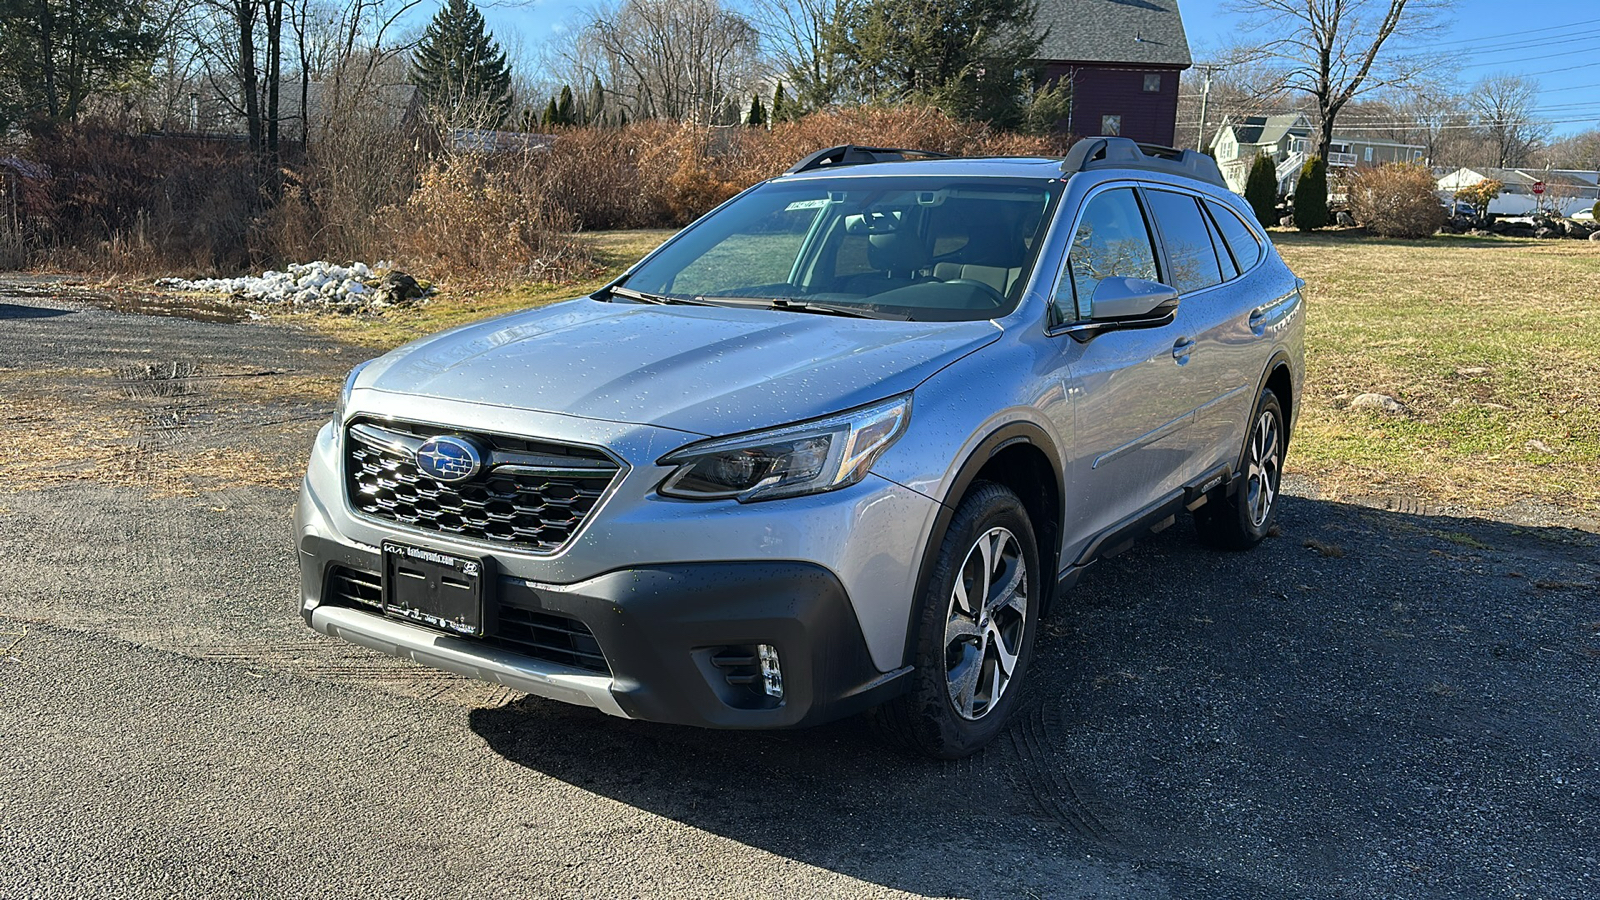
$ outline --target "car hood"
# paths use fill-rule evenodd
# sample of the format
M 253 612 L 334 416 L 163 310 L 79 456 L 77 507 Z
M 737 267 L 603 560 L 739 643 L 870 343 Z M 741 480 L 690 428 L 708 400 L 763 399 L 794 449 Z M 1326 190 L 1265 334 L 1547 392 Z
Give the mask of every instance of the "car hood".
M 357 380 L 356 387 L 669 428 L 704 435 L 729 434 L 813 418 L 910 390 L 944 366 L 999 338 L 1002 329 L 991 321 L 926 323 L 881 321 L 751 308 L 660 306 L 602 302 L 585 298 L 466 326 L 407 345 L 374 362 Z

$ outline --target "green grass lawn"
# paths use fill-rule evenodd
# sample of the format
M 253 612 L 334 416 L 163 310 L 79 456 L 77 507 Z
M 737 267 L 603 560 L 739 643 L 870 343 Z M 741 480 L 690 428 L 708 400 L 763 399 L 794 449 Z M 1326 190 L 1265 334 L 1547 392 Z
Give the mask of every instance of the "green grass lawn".
M 1284 231 L 1273 236 L 1286 261 L 1308 282 L 1308 379 L 1297 434 L 1290 455 L 1290 470 L 1311 476 L 1329 496 L 1414 493 L 1434 501 L 1491 509 L 1528 497 L 1591 515 L 1600 504 L 1600 243 L 1441 236 L 1416 242 Z M 669 230 L 588 234 L 607 273 L 603 279 L 568 285 L 535 284 L 469 292 L 449 290 L 426 306 L 373 318 L 307 315 L 306 321 L 343 338 L 383 349 L 450 326 L 588 293 L 670 235 Z M 1351 398 L 1366 391 L 1387 394 L 1406 404 L 1404 416 L 1348 409 Z
M 1281 253 L 1306 282 L 1309 311 L 1306 398 L 1290 460 L 1292 469 L 1311 475 L 1330 493 L 1416 493 L 1434 500 L 1492 509 L 1529 496 L 1592 515 L 1600 501 L 1600 243 L 1442 236 L 1418 242 L 1285 232 L 1273 234 Z M 1347 408 L 1350 398 L 1365 391 L 1387 394 L 1407 405 L 1407 415 L 1390 415 Z

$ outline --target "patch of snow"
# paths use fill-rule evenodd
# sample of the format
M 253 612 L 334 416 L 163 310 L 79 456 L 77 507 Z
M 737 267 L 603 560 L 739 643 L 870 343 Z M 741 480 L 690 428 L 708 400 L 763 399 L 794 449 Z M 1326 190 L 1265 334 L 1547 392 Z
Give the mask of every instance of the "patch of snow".
M 158 286 L 179 290 L 223 295 L 261 303 L 283 305 L 295 308 L 316 308 L 350 311 L 384 308 L 395 304 L 386 292 L 374 290 L 381 276 L 392 264 L 384 260 L 371 267 L 359 261 L 343 267 L 324 261 L 289 265 L 286 271 L 268 271 L 259 276 L 193 280 L 166 278 L 156 280 Z

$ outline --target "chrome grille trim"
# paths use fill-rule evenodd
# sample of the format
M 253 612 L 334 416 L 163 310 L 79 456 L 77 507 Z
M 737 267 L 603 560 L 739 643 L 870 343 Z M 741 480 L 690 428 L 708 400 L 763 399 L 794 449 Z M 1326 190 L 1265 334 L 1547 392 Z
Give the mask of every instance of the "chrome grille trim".
M 357 419 L 347 427 L 343 458 L 347 499 L 356 514 L 425 533 L 445 534 L 492 546 L 548 555 L 564 549 L 608 495 L 627 467 L 600 448 L 428 425 Z M 473 438 L 488 448 L 481 473 L 462 483 L 444 483 L 419 471 L 414 454 L 431 436 L 451 434 Z

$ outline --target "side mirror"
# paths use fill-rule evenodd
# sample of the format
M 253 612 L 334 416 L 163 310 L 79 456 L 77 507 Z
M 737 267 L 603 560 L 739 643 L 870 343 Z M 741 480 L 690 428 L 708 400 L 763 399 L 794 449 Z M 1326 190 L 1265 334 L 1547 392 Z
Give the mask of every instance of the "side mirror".
M 1110 324 L 1156 324 L 1172 316 L 1178 308 L 1179 296 L 1175 288 L 1145 279 L 1122 277 L 1109 277 L 1100 282 L 1091 298 L 1090 320 Z

